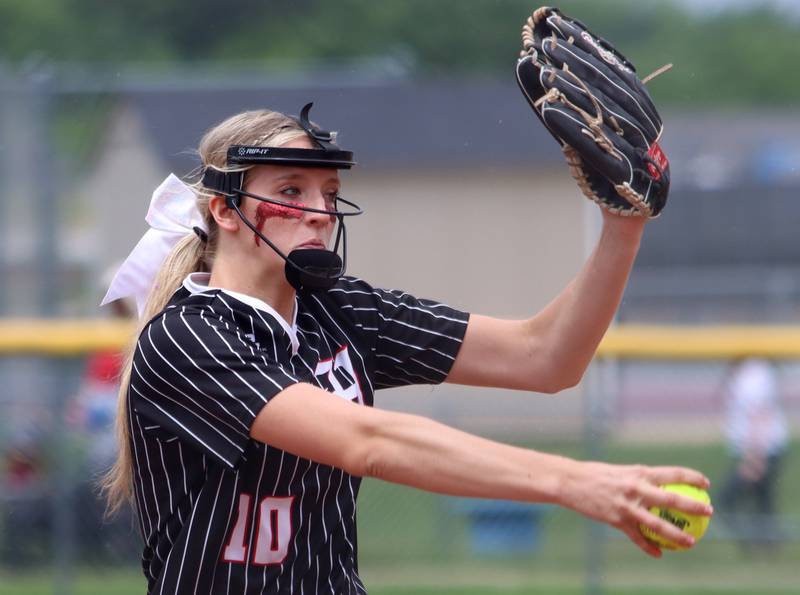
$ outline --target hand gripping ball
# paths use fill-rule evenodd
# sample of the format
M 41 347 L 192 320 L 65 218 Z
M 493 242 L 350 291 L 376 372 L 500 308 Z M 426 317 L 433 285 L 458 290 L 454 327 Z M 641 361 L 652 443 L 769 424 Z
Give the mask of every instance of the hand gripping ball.
M 650 512 L 671 523 L 694 537 L 697 542 L 705 533 L 711 517 L 705 516 L 688 514 L 679 510 L 654 506 L 650 508 Z M 710 505 L 710 496 L 705 490 L 688 484 L 667 484 L 660 487 L 665 490 L 684 495 Z M 640 528 L 644 536 L 666 549 L 677 550 L 688 549 L 672 542 L 655 533 L 649 527 L 641 526 Z

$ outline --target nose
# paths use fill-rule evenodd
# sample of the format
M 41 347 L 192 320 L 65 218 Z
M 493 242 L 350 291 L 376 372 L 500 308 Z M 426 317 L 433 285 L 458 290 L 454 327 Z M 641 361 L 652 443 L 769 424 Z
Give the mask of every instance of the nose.
M 327 211 L 333 210 L 334 208 L 333 204 L 320 192 L 315 192 L 313 196 L 309 197 L 306 205 L 311 208 Z M 307 211 L 305 213 L 307 222 L 311 224 L 322 225 L 332 223 L 335 219 L 334 215 Z

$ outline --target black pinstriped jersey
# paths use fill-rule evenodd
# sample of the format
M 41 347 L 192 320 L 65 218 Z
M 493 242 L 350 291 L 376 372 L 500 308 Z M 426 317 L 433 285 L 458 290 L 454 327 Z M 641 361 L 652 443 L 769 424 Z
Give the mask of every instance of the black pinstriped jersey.
M 469 316 L 439 303 L 418 299 L 401 292 L 375 289 L 359 279 L 343 278 L 328 292 L 302 293 L 296 298 L 294 322 L 290 325 L 264 302 L 241 294 L 206 287 L 208 274 L 191 274 L 161 314 L 148 323 L 140 335 L 134 357 L 128 399 L 136 508 L 145 544 L 142 562 L 150 593 L 246 594 L 255 593 L 366 593 L 358 573 L 355 505 L 361 479 L 336 468 L 318 464 L 248 438 L 251 424 L 262 407 L 281 390 L 297 382 L 311 383 L 345 399 L 371 407 L 375 389 L 412 384 L 439 383 L 446 378 L 461 344 Z

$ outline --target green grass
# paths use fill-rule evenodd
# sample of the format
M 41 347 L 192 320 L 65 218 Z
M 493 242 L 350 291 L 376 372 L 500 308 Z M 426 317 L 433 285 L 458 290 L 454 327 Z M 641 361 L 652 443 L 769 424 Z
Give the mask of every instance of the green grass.
M 752 584 L 719 586 L 710 585 L 708 576 L 693 586 L 686 577 L 678 577 L 672 586 L 652 586 L 650 578 L 640 576 L 629 580 L 628 584 L 618 581 L 606 581 L 604 593 L 623 595 L 639 595 L 645 591 L 649 595 L 791 595 L 797 594 L 797 576 L 793 576 L 794 583 L 775 586 L 768 584 L 756 585 Z M 585 595 L 586 587 L 578 579 L 573 586 L 534 580 L 522 586 L 495 586 L 479 581 L 477 586 L 416 585 L 412 576 L 405 586 L 388 586 L 366 582 L 371 595 L 553 595 Z M 135 571 L 99 572 L 95 570 L 82 573 L 76 580 L 72 593 L 76 595 L 141 595 L 144 591 L 144 581 Z M 16 575 L 0 574 L 0 595 L 50 595 L 55 592 L 53 578 L 47 575 L 20 577 Z M 439 569 L 439 581 L 443 582 L 450 571 L 445 567 Z
M 779 551 L 756 557 L 742 552 L 738 546 L 726 540 L 719 521 L 712 523 L 708 537 L 690 552 L 667 553 L 660 561 L 645 556 L 622 535 L 611 530 L 591 534 L 588 522 L 572 512 L 554 508 L 544 521 L 541 545 L 535 552 L 477 560 L 470 553 L 469 528 L 464 516 L 452 513 L 451 501 L 409 489 L 366 480 L 360 499 L 359 528 L 362 574 L 374 593 L 426 592 L 419 587 L 436 587 L 431 593 L 468 593 L 471 585 L 483 593 L 584 593 L 590 560 L 602 565 L 602 580 L 609 593 L 639 593 L 645 587 L 648 593 L 782 593 L 797 593 L 800 582 L 800 542 L 785 544 Z M 723 445 L 653 445 L 609 444 L 601 456 L 609 462 L 680 465 L 698 468 L 712 479 L 712 500 L 720 488 L 730 463 Z M 780 479 L 779 511 L 800 519 L 800 455 L 789 456 Z M 573 456 L 581 456 L 581 445 L 529 445 Z M 795 443 L 791 452 L 800 452 L 800 444 Z
M 400 486 L 365 480 L 359 506 L 359 545 L 361 573 L 372 595 L 480 594 L 485 595 L 584 595 L 592 559 L 597 563 L 604 594 L 693 595 L 796 595 L 800 581 L 800 535 L 795 536 L 798 541 L 784 544 L 778 551 L 754 555 L 743 552 L 719 531 L 719 521 L 713 520 L 708 536 L 691 551 L 667 554 L 660 560 L 652 560 L 614 531 L 590 532 L 589 523 L 574 513 L 553 507 L 543 520 L 541 544 L 535 551 L 479 557 L 472 554 L 469 522 L 451 500 Z M 703 470 L 712 480 L 712 499 L 730 464 L 722 445 L 649 445 L 609 444 L 601 458 L 612 462 L 689 465 Z M 142 595 L 146 584 L 137 569 L 113 570 L 94 566 L 73 572 L 75 580 L 72 595 Z M 55 579 L 48 572 L 0 573 L 0 595 L 51 595 Z M 795 454 L 787 459 L 779 489 L 781 512 L 800 519 L 800 454 Z M 581 445 L 530 445 L 546 450 L 579 457 Z M 800 453 L 800 442 L 794 444 L 791 453 Z
M 142 575 L 134 569 L 125 570 L 101 571 L 91 569 L 76 572 L 72 593 L 74 595 L 141 595 L 145 592 L 146 584 Z M 40 573 L 24 573 L 0 574 L 0 595 L 51 595 L 56 593 L 54 577 L 47 572 Z

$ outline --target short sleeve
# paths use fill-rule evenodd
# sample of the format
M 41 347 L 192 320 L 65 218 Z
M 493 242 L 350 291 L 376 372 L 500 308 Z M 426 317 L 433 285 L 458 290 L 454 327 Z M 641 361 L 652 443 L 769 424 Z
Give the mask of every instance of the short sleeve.
M 129 391 L 130 404 L 139 416 L 231 467 L 237 465 L 247 445 L 251 425 L 262 407 L 274 396 L 298 381 L 241 333 L 237 327 L 208 310 L 180 307 L 168 310 L 145 327 L 139 338 L 134 356 Z
M 342 308 L 352 313 L 356 326 L 360 328 L 372 347 L 375 365 L 375 388 L 387 388 L 415 384 L 438 384 L 445 380 L 450 371 L 463 341 L 469 318 L 469 314 L 432 300 L 418 298 L 401 291 L 374 288 L 360 280 L 347 279 L 341 284 L 337 299 L 343 300 Z

